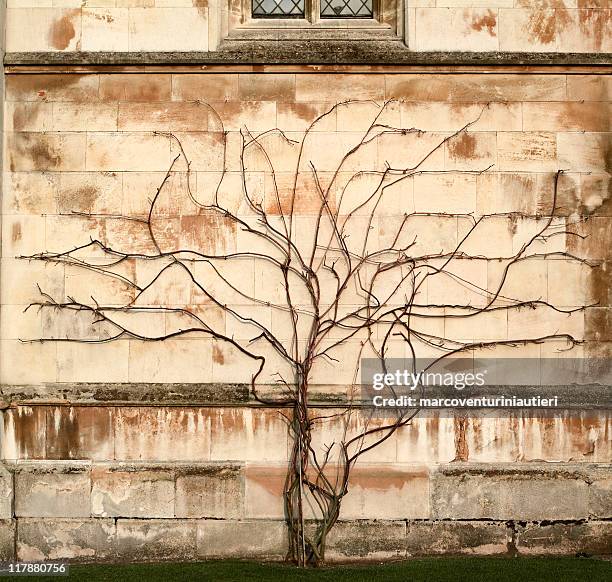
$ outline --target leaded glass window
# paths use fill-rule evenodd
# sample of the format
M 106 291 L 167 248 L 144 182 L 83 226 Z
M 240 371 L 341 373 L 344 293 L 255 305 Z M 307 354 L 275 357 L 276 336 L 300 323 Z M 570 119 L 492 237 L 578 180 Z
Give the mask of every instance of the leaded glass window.
M 321 0 L 321 18 L 373 18 L 373 0 Z
M 252 14 L 254 18 L 304 18 L 304 14 L 305 0 L 252 0 Z

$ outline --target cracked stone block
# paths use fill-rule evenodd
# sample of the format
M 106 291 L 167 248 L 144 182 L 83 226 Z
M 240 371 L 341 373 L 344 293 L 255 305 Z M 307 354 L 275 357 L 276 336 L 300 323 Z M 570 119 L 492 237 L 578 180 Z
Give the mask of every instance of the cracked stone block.
M 140 520 L 118 519 L 117 524 L 117 545 L 119 559 L 126 561 L 153 561 L 176 560 L 188 560 L 195 559 L 196 554 L 197 523 L 193 520 L 170 520 L 162 519 Z
M 287 527 L 283 521 L 237 521 L 215 520 L 203 520 L 198 523 L 197 538 L 197 549 L 199 557 L 248 558 L 282 559 L 286 556 L 288 549 Z
M 12 472 L 7 469 L 3 464 L 0 464 L 0 519 L 11 519 L 13 516 L 13 477 Z
M 174 505 L 175 497 L 173 472 L 145 467 L 118 465 L 120 466 L 97 466 L 92 469 L 92 489 L 91 494 L 92 514 L 96 516 L 112 517 L 174 518 Z
M 466 554 L 483 555 L 502 554 L 507 552 L 507 545 L 510 538 L 508 526 L 504 523 L 468 522 L 407 522 L 407 538 L 406 543 L 408 556 L 416 556 L 438 554 Z
M 86 463 L 53 464 L 47 463 L 41 463 L 18 466 L 15 473 L 15 513 L 17 517 L 90 517 L 90 465 Z
M 14 548 L 15 526 L 15 520 L 9 519 L 2 519 L 0 522 L 0 561 L 9 561 L 14 560 Z
M 338 522 L 330 532 L 327 539 L 326 559 L 330 561 L 343 561 L 361 558 L 371 560 L 402 558 L 406 556 L 406 524 L 402 521 L 395 522 L 375 521 L 356 521 L 354 522 Z
M 519 553 L 529 555 L 552 554 L 564 555 L 579 554 L 609 555 L 612 547 L 612 522 L 604 521 L 594 521 L 582 523 L 571 524 L 563 523 L 544 524 L 533 523 L 518 528 L 516 543 Z
M 480 519 L 549 520 L 580 519 L 588 517 L 588 485 L 584 471 L 574 466 L 553 466 L 520 464 L 488 466 L 463 465 L 459 463 L 441 467 L 434 476 L 432 486 L 432 507 L 434 519 Z
M 113 520 L 97 519 L 20 519 L 18 528 L 17 541 L 17 556 L 19 560 L 26 561 L 57 560 L 84 561 L 100 561 L 114 558 L 115 552 L 115 526 Z
M 244 479 L 240 465 L 221 464 L 201 467 L 178 475 L 176 481 L 176 517 L 238 519 L 244 516 Z

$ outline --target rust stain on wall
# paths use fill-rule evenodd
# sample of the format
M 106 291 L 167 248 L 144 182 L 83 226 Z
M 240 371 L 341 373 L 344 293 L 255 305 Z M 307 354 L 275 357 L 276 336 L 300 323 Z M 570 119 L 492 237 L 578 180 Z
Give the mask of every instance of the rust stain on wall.
M 213 361 L 217 364 L 222 365 L 225 363 L 225 359 L 223 351 L 216 345 L 213 345 L 212 356 Z
M 468 418 L 460 416 L 455 416 L 454 420 L 455 440 L 455 456 L 454 461 L 468 461 L 469 455 L 469 449 L 466 434 L 468 423 Z
M 71 19 L 79 14 L 79 10 L 72 10 L 67 12 L 64 16 L 54 21 L 50 28 L 48 35 L 49 44 L 59 50 L 64 50 L 69 46 L 70 42 L 75 36 L 76 32 Z
M 565 29 L 571 22 L 572 18 L 563 0 L 539 0 L 535 3 L 529 0 L 520 3 L 521 6 L 532 9 L 528 19 L 527 27 L 532 40 L 544 44 L 552 44 L 556 39 L 557 35 Z
M 579 27 L 582 34 L 592 39 L 592 43 L 591 50 L 598 51 L 602 51 L 602 46 L 606 36 L 610 34 L 609 27 L 612 16 L 609 10 L 599 10 L 587 9 L 578 11 Z
M 479 32 L 486 28 L 488 33 L 491 37 L 495 37 L 496 33 L 495 28 L 497 24 L 497 16 L 492 10 L 488 9 L 486 14 L 484 16 L 477 18 L 473 18 L 471 24 L 471 28 L 476 31 Z
M 208 18 L 208 0 L 192 0 L 192 3 L 193 7 L 197 8 L 199 13 L 201 17 L 206 18 Z
M 477 157 L 477 140 L 475 136 L 465 132 L 455 139 L 448 142 L 449 151 L 453 157 L 471 159 Z
M 13 242 L 16 242 L 22 239 L 22 232 L 21 225 L 20 223 L 13 223 L 12 228 L 11 237 Z

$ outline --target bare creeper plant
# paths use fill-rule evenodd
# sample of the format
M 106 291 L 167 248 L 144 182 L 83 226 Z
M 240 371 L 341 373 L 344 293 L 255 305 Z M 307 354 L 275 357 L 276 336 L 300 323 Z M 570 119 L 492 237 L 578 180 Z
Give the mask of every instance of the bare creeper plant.
M 513 346 L 550 341 L 578 343 L 580 339 L 564 333 L 481 342 L 460 341 L 433 330 L 432 322 L 475 318 L 491 312 L 541 309 L 570 314 L 578 309 L 560 309 L 538 297 L 516 298 L 504 290 L 515 266 L 524 261 L 551 260 L 586 261 L 563 250 L 546 250 L 548 239 L 570 234 L 566 223 L 555 218 L 560 171 L 551 178 L 550 199 L 540 215 L 525 213 L 483 214 L 415 209 L 412 192 L 417 176 L 483 175 L 490 167 L 473 170 L 435 168 L 449 145 L 463 138 L 488 107 L 450 135 L 432 134 L 397 122 L 401 102 L 346 101 L 330 108 L 297 135 L 273 128 L 258 134 L 245 128 L 230 135 L 213 106 L 201 103 L 210 121 L 209 172 L 195 175 L 187 141 L 175 134 L 165 133 L 175 155 L 156 191 L 151 193 L 146 213 L 132 215 L 73 212 L 114 226 L 106 235 L 61 252 L 44 252 L 24 258 L 56 264 L 113 280 L 133 295 L 123 305 L 105 304 L 96 299 L 97 289 L 92 287 L 90 299 L 54 297 L 41 288 L 42 299 L 30 306 L 55 313 L 66 312 L 86 325 L 64 337 L 55 335 L 30 341 L 86 342 L 94 344 L 128 339 L 155 343 L 182 336 L 207 336 L 226 346 L 251 366 L 250 391 L 255 402 L 276 407 L 287 420 L 292 445 L 284 490 L 284 502 L 289 538 L 289 558 L 302 567 L 324 562 L 328 534 L 340 517 L 342 502 L 349 490 L 351 471 L 360 457 L 382 444 L 413 419 L 418 410 L 400 410 L 390 419 L 354 417 L 362 407 L 358 393 L 360 362 L 365 357 L 384 359 L 399 352 L 412 361 L 424 350 L 437 361 L 454 354 L 503 345 Z M 498 253 L 493 239 L 484 251 L 474 251 L 472 241 L 492 219 L 509 223 L 526 220 L 532 228 L 514 253 Z M 347 390 L 333 409 L 314 405 L 313 376 L 348 372 Z M 475 261 L 498 264 L 498 278 L 486 286 L 468 279 L 458 267 Z M 191 304 L 180 305 L 164 299 L 165 280 L 178 275 L 191 290 Z M 327 133 L 337 139 L 325 152 L 313 145 L 323 129 L 340 118 L 356 120 L 346 133 Z M 444 301 L 430 302 L 431 289 L 468 289 L 470 296 L 458 292 Z M 448 223 L 458 234 L 451 244 L 436 233 L 435 224 Z M 332 442 L 318 444 L 328 423 L 342 428 Z M 251 269 L 261 274 L 266 286 L 253 290 Z

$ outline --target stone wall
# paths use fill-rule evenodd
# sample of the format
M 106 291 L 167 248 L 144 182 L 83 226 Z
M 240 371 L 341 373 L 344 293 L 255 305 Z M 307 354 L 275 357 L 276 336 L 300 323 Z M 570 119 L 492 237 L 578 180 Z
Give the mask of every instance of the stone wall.
M 476 318 L 461 325 L 443 321 L 443 333 L 472 341 L 509 340 L 565 332 L 585 341 L 566 352 L 566 341 L 501 348 L 504 357 L 610 357 L 610 176 L 609 77 L 601 74 L 529 73 L 307 73 L 300 69 L 242 73 L 128 69 L 120 73 L 87 70 L 76 73 L 11 71 L 6 80 L 2 268 L 2 472 L 0 484 L 0 553 L 21 559 L 128 560 L 198 559 L 219 556 L 282 558 L 286 552 L 281 494 L 289 451 L 287 428 L 279 408 L 258 406 L 247 389 L 253 366 L 221 343 L 200 335 L 154 343 L 131 339 L 93 345 L 67 342 L 23 343 L 19 339 L 62 338 L 75 333 L 99 340 L 92 323 L 24 307 L 40 298 L 36 285 L 56 297 L 121 304 L 135 297 L 133 288 L 72 266 L 45 264 L 16 258 L 44 251 L 62 251 L 96 238 L 110 245 L 147 244 L 140 225 L 95 214 L 144 216 L 178 149 L 164 131 L 179 136 L 192 165 L 178 168 L 158 221 L 174 245 L 186 241 L 198 248 L 228 249 L 241 245 L 240 232 L 184 206 L 181 196 L 189 179 L 196 199 L 205 200 L 222 168 L 219 123 L 204 103 L 212 104 L 228 134 L 227 176 L 220 194 L 240 211 L 240 128 L 260 133 L 277 127 L 297 141 L 315 117 L 350 98 L 361 102 L 336 109 L 312 136 L 307 155 L 324 174 L 333 170 L 332 161 L 363 129 L 363 122 L 387 99 L 390 124 L 424 130 L 377 142 L 349 171 L 374 170 L 419 155 L 472 120 L 479 121 L 436 151 L 426 173 L 404 184 L 373 225 L 374 237 L 381 241 L 389 224 L 407 212 L 475 214 L 528 212 L 533 218 L 493 220 L 475 237 L 471 254 L 496 247 L 502 255 L 515 253 L 550 205 L 554 172 L 564 169 L 554 221 L 562 228 L 571 225 L 580 236 L 557 236 L 539 242 L 542 253 L 568 251 L 598 262 L 592 269 L 568 260 L 525 262 L 506 290 L 571 308 L 597 302 L 597 307 L 567 315 L 544 308 Z M 373 559 L 443 553 L 516 554 L 609 552 L 611 543 L 610 468 L 612 444 L 609 412 L 589 410 L 548 416 L 539 413 L 457 416 L 447 413 L 422 415 L 359 461 L 328 551 L 331 560 Z M 181 275 L 171 272 L 143 305 L 195 306 L 221 330 L 243 340 L 250 332 L 202 299 Z M 326 362 L 313 371 L 313 405 L 332 413 L 346 395 L 354 370 Z M 427 216 L 427 223 L 412 226 L 425 249 L 456 245 L 468 219 Z M 247 264 L 236 274 L 264 301 L 279 291 L 273 275 Z M 246 180 L 273 214 L 273 190 L 265 162 L 250 160 Z M 269 141 L 283 195 L 292 176 L 292 149 L 276 134 Z M 449 280 L 426 291 L 433 302 L 481 301 L 482 295 Z M 467 276 L 484 290 L 500 273 L 494 262 L 459 260 L 458 276 Z M 308 234 L 318 203 L 306 184 L 300 192 L 297 237 Z M 289 324 L 263 304 L 255 312 L 289 342 Z M 335 440 L 342 428 L 332 423 L 316 436 L 321 444 Z M 144 287 L 155 273 L 129 266 L 126 272 Z M 146 321 L 145 330 L 178 325 L 169 319 Z M 337 357 L 344 362 L 360 345 L 356 338 Z M 260 386 L 269 388 L 276 370 L 273 361 Z M 364 419 L 355 414 L 350 431 L 362 430 Z M 403 341 L 391 345 L 401 356 L 408 353 Z M 468 171 L 440 175 L 435 170 Z M 241 307 L 236 295 L 227 304 Z
M 215 51 L 231 31 L 227 23 L 228 18 L 240 23 L 241 0 L 80 0 L 55 2 L 51 0 L 8 0 L 8 15 L 11 25 L 8 29 L 7 48 L 8 52 L 91 52 L 106 51 L 136 53 L 142 51 Z M 601 0 L 486 0 L 476 2 L 470 0 L 406 0 L 404 15 L 400 37 L 411 51 L 471 51 L 609 53 L 611 49 L 611 12 L 607 3 Z M 261 37 L 269 40 L 279 34 L 276 30 Z

